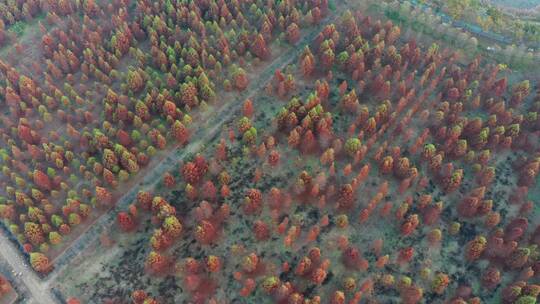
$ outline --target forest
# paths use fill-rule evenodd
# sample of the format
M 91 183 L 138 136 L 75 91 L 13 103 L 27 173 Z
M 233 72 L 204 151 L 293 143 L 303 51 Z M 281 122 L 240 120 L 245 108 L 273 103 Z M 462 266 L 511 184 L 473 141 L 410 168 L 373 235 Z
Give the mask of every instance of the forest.
M 0 260 L 13 261 L 9 244 L 20 259 L 32 267 L 17 278 L 0 266 L 0 303 L 49 303 L 41 293 L 60 303 L 127 303 L 144 304 L 187 303 L 276 303 L 280 304 L 431 303 L 473 304 L 482 303 L 534 304 L 540 293 L 540 117 L 540 93 L 537 57 L 495 56 L 485 51 L 482 38 L 451 30 L 429 36 L 415 32 L 415 24 L 404 29 L 406 15 L 374 1 L 336 0 L 167 0 L 9 0 L 0 4 L 0 234 Z

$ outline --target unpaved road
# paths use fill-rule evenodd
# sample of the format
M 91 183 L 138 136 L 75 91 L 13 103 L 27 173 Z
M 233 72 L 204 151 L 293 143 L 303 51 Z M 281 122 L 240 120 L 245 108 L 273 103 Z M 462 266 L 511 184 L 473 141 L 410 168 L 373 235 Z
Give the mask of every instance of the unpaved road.
M 18 248 L 16 248 L 10 240 L 2 234 L 0 234 L 0 256 L 5 259 L 16 273 L 21 273 L 20 279 L 26 286 L 32 298 L 26 303 L 37 304 L 41 304 L 56 303 L 52 294 L 49 288 L 49 284 L 47 282 L 43 282 L 29 266 L 24 258 L 21 254 Z

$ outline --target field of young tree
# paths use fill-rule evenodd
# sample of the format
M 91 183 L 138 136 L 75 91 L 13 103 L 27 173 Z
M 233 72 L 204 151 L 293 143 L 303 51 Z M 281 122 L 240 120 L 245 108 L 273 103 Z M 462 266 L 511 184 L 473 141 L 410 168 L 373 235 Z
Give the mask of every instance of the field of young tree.
M 225 0 L 169 1 L 129 0 L 99 1 L 12 1 L 0 6 L 0 37 L 5 46 L 0 53 L 0 168 L 0 216 L 2 224 L 46 285 L 67 303 L 334 303 L 482 303 L 533 304 L 540 293 L 540 211 L 537 206 L 540 196 L 540 91 L 534 58 L 529 68 L 513 71 L 505 62 L 483 57 L 468 38 L 459 49 L 445 41 L 407 34 L 384 13 L 370 14 L 374 6 L 358 1 L 299 0 L 295 1 Z

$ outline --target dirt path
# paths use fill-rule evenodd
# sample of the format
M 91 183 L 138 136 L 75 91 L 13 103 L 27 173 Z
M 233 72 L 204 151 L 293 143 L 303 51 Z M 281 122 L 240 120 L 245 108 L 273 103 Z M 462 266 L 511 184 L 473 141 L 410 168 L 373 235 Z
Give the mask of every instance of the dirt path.
M 19 250 L 13 244 L 9 239 L 2 234 L 0 234 L 0 254 L 10 265 L 16 273 L 21 273 L 20 279 L 24 284 L 30 293 L 31 297 L 27 303 L 32 304 L 42 304 L 57 303 L 49 287 L 49 283 L 41 280 L 31 268 L 27 265 L 26 260 L 21 254 Z

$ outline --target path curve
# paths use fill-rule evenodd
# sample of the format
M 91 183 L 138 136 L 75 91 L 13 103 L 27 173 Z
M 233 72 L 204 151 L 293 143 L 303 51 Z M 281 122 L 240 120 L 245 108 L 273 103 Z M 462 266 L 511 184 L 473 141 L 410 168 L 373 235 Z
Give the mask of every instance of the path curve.
M 26 286 L 32 298 L 27 303 L 43 304 L 56 303 L 56 302 L 48 284 L 44 283 L 32 269 L 28 265 L 25 258 L 21 254 L 18 248 L 15 247 L 11 240 L 8 239 L 4 234 L 0 234 L 0 254 L 10 265 L 16 273 L 21 273 L 20 279 Z

